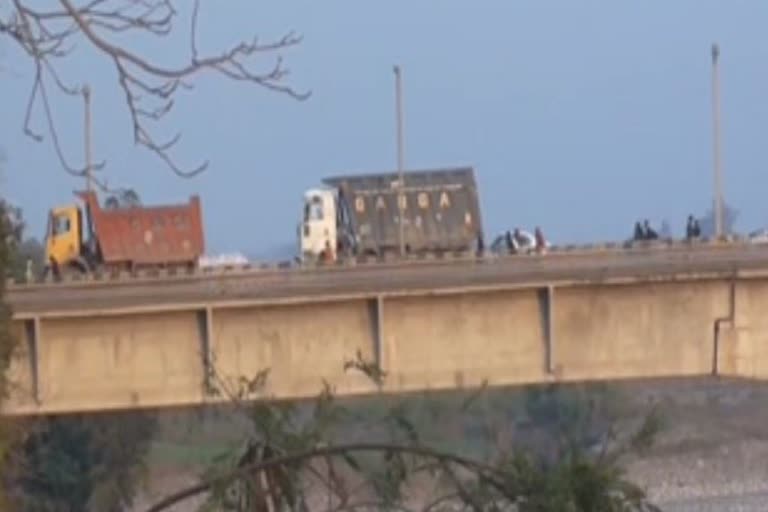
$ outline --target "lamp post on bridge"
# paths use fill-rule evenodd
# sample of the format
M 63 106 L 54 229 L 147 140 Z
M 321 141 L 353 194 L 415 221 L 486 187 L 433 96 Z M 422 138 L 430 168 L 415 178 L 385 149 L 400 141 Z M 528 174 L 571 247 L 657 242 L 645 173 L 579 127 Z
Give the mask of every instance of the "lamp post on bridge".
M 396 113 L 397 135 L 397 156 L 398 178 L 398 186 L 399 190 L 397 199 L 398 209 L 399 243 L 400 255 L 404 257 L 405 251 L 403 214 L 405 209 L 404 206 L 404 166 L 403 143 L 403 125 L 401 74 L 401 70 L 398 64 L 394 66 L 396 94 Z
M 85 155 L 86 165 L 85 169 L 86 187 L 87 192 L 91 192 L 93 188 L 92 183 L 92 140 L 91 117 L 91 93 L 89 85 L 83 86 L 81 91 L 84 101 L 84 129 Z
M 716 238 L 719 239 L 724 235 L 724 220 L 723 216 L 724 212 L 722 182 L 721 145 L 720 120 L 720 89 L 718 63 L 720 51 L 719 47 L 716 43 L 712 45 L 712 95 L 713 133 L 713 161 L 714 183 L 714 225 Z

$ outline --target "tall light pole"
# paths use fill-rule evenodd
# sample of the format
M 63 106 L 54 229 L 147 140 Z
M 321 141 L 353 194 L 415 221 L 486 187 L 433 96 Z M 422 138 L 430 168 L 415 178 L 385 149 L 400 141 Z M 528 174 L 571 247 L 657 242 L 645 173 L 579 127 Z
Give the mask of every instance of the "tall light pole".
M 397 159 L 399 182 L 399 192 L 397 200 L 399 213 L 398 219 L 399 229 L 400 256 L 404 256 L 405 252 L 404 235 L 404 223 L 403 219 L 404 215 L 404 167 L 403 144 L 403 125 L 401 74 L 400 66 L 396 65 L 394 66 L 396 93 L 396 111 L 397 133 Z
M 84 101 L 84 133 L 85 157 L 86 191 L 90 194 L 93 190 L 93 185 L 92 138 L 91 101 L 91 91 L 89 86 L 85 85 L 82 89 L 82 93 Z M 90 206 L 90 198 L 85 207 L 87 219 L 86 221 L 87 241 L 91 245 L 94 241 L 92 212 Z
M 718 63 L 720 50 L 718 44 L 712 44 L 712 86 L 713 94 L 712 98 L 713 120 L 713 144 L 714 188 L 714 210 L 715 232 L 716 237 L 719 238 L 723 236 L 724 225 L 723 212 L 724 207 L 723 202 L 721 157 L 720 108 L 720 89 Z
M 86 166 L 85 170 L 86 176 L 86 188 L 88 192 L 92 192 L 92 150 L 91 127 L 91 100 L 90 89 L 88 85 L 86 85 L 82 88 L 82 92 L 84 100 L 84 128 L 85 154 Z

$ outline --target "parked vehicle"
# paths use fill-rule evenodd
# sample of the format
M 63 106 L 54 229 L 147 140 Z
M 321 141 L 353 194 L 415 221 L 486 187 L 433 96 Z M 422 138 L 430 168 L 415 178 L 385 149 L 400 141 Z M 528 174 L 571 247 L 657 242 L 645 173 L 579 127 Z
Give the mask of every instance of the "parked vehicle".
M 762 228 L 749 233 L 748 237 L 750 242 L 756 244 L 764 244 L 768 243 L 768 228 Z
M 510 230 L 502 233 L 494 239 L 490 247 L 492 253 L 499 254 L 515 253 L 520 254 L 532 254 L 537 252 L 536 237 L 534 233 L 521 229 L 515 230 Z M 543 250 L 548 250 L 552 245 L 548 240 L 544 240 Z M 515 237 L 515 231 L 517 234 Z

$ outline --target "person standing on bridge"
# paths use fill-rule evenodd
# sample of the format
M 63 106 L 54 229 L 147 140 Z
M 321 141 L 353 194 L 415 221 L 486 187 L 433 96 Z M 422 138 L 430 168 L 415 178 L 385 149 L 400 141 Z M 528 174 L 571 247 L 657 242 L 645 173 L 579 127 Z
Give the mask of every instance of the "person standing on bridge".
M 325 263 L 331 263 L 335 262 L 335 253 L 332 248 L 329 241 L 326 240 L 324 249 L 321 253 L 321 260 Z
M 634 234 L 634 240 L 637 241 L 643 240 L 645 238 L 645 234 L 642 226 L 639 220 L 635 223 Z
M 535 246 L 536 252 L 542 255 L 546 253 L 546 241 L 541 228 L 537 226 L 534 233 L 535 237 Z
M 523 234 L 520 228 L 515 228 L 512 236 L 515 248 L 515 252 L 518 252 L 525 247 L 528 242 L 528 240 Z
M 658 239 L 658 235 L 655 230 L 654 231 L 651 227 L 648 219 L 647 218 L 644 222 L 644 231 L 645 239 L 648 240 L 654 240 Z
M 515 248 L 515 244 L 511 233 L 508 229 L 505 234 L 505 239 L 508 252 L 508 253 L 512 254 L 516 252 Z
M 697 239 L 700 237 L 701 231 L 700 226 L 698 220 L 693 217 L 693 215 L 689 215 L 686 229 L 687 239 L 690 240 Z
M 685 226 L 685 237 L 687 240 L 691 240 L 694 238 L 693 229 L 693 215 L 689 215 L 687 224 Z

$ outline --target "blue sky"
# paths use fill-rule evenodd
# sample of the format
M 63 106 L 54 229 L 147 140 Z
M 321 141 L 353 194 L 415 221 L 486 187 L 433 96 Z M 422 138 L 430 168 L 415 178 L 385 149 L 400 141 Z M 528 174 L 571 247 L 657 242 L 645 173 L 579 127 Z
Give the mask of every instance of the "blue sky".
M 630 2 L 554 0 L 521 1 L 393 0 L 388 2 L 244 1 L 203 2 L 201 48 L 215 50 L 255 33 L 276 37 L 291 28 L 304 35 L 304 44 L 284 54 L 292 86 L 313 91 L 311 99 L 301 103 L 259 88 L 204 76 L 178 99 L 175 115 L 162 127 L 183 127 L 184 138 L 174 153 L 181 162 L 212 161 L 208 172 L 188 182 L 175 176 L 158 159 L 133 145 L 127 115 L 109 62 L 81 47 L 66 63 L 66 76 L 78 83 L 87 80 L 94 94 L 95 157 L 107 160 L 109 184 L 134 187 L 147 203 L 178 202 L 197 192 L 202 197 L 209 250 L 258 253 L 293 244 L 303 191 L 331 173 L 379 171 L 396 167 L 393 63 L 404 68 L 406 167 L 416 168 L 464 164 L 476 166 L 487 237 L 502 229 L 540 225 L 551 240 L 569 242 L 625 239 L 637 218 L 667 219 L 679 234 L 689 213 L 703 213 L 712 202 L 710 47 L 715 40 L 721 45 L 723 148 L 726 200 L 742 212 L 737 227 L 746 231 L 768 224 L 764 190 L 768 175 L 768 2 L 692 0 Z M 33 143 L 21 130 L 32 70 L 12 45 L 0 39 L 3 91 L 0 101 L 0 144 L 7 157 L 1 191 L 23 207 L 33 234 L 41 234 L 47 207 L 71 201 L 71 191 L 81 185 L 61 170 L 49 143 Z M 54 103 L 63 141 L 72 161 L 81 157 L 81 107 L 80 101 L 57 95 Z M 140 50 L 168 62 L 186 50 L 184 32 L 179 40 L 140 42 Z

